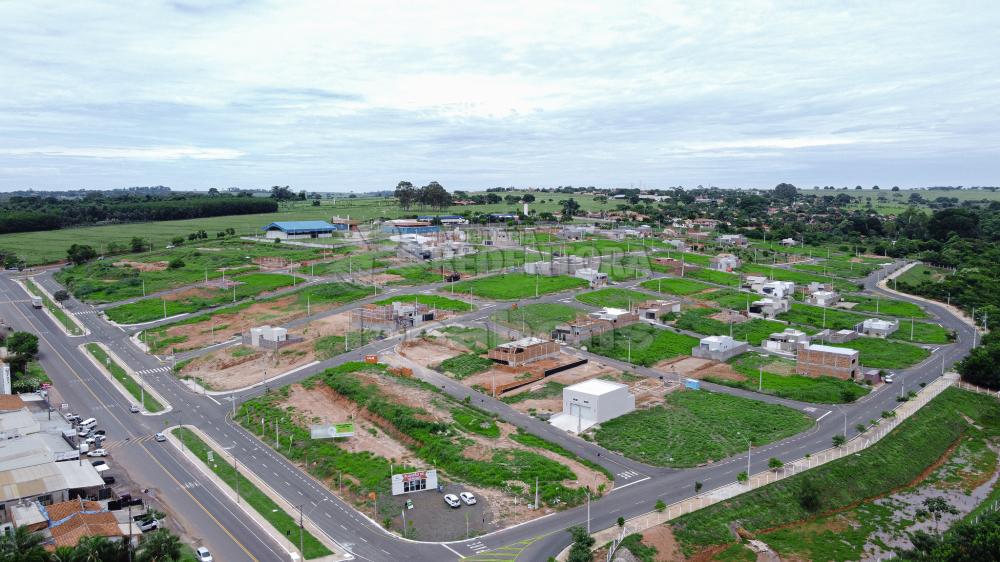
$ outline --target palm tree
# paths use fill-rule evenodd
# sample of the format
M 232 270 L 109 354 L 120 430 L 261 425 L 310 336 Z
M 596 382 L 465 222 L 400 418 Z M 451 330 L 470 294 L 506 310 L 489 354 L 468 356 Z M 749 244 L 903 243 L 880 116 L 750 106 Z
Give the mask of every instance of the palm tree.
M 144 537 L 140 545 L 137 559 L 141 562 L 173 562 L 179 559 L 181 555 L 181 542 L 177 536 L 164 529 L 160 529 Z
M 19 526 L 11 534 L 0 537 L 0 561 L 7 562 L 44 562 L 48 561 L 48 555 L 42 546 L 43 537 L 39 534 L 31 532 L 27 527 Z
M 76 551 L 74 547 L 64 546 L 57 548 L 49 557 L 49 562 L 75 562 Z
M 112 541 L 105 537 L 99 536 L 88 536 L 80 539 L 76 548 L 74 562 L 123 562 L 127 560 L 127 552 L 124 541 Z

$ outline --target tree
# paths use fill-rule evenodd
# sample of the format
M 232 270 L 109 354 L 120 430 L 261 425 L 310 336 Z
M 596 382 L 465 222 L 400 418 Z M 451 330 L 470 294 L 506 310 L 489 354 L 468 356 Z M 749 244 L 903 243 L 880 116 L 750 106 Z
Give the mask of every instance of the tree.
M 741 471 L 737 476 L 737 481 L 744 484 L 748 482 L 749 478 L 749 474 L 745 471 Z
M 559 201 L 562 216 L 564 220 L 570 220 L 580 208 L 580 204 L 573 198 L 563 200 Z
M 70 262 L 76 265 L 80 265 L 96 258 L 97 254 L 93 247 L 86 245 L 72 244 L 67 251 L 67 255 Z
M 503 201 L 501 197 L 495 193 L 487 193 L 485 197 L 486 204 L 497 204 Z
M 935 522 L 935 530 L 937 530 L 941 516 L 946 513 L 953 514 L 959 514 L 958 510 L 941 497 L 924 498 L 923 505 L 933 518 Z
M 893 186 L 891 189 L 892 192 L 896 192 L 900 191 L 900 188 L 897 186 Z
M 295 199 L 296 197 L 295 193 L 291 190 L 289 186 L 278 186 L 276 185 L 271 187 L 271 192 L 270 197 L 279 201 Z
M 404 210 L 408 210 L 417 200 L 417 190 L 410 181 L 400 181 L 395 188 L 394 195 L 397 199 L 400 205 Z
M 208 195 L 211 197 L 216 197 L 219 195 L 219 191 L 217 188 L 213 187 L 208 190 Z
M 171 562 L 180 558 L 181 554 L 181 543 L 178 537 L 163 529 L 144 536 L 139 548 L 137 559 L 140 562 Z
M 801 484 L 797 495 L 800 506 L 804 509 L 810 512 L 815 512 L 821 507 L 821 492 L 812 479 L 808 478 L 804 478 Z
M 17 355 L 24 359 L 29 360 L 38 355 L 38 336 L 28 332 L 18 331 L 10 334 L 6 339 L 6 345 L 9 352 Z
M 838 447 L 843 446 L 846 442 L 846 437 L 843 435 L 837 434 L 839 435 L 834 435 L 832 439 L 832 443 L 834 447 Z
M 174 246 L 179 246 L 183 244 L 184 242 L 184 238 L 180 236 L 176 236 L 171 239 L 171 244 Z
M 696 494 L 700 492 L 703 487 L 703 483 L 700 481 L 696 481 L 694 486 Z
M 19 526 L 12 533 L 0 535 L 0 560 L 14 562 L 46 562 L 49 556 L 42 545 L 43 538 L 40 534 L 31 532 L 27 527 Z
M 146 241 L 142 238 L 138 237 L 133 237 L 130 242 L 130 248 L 133 253 L 138 253 L 143 252 L 148 245 Z
M 616 522 L 619 528 L 624 528 L 625 524 L 625 520 L 623 516 L 619 516 Z
M 178 269 L 182 268 L 187 264 L 179 257 L 175 257 L 169 261 L 168 266 L 169 269 Z
M 773 457 L 768 460 L 768 466 L 771 470 L 776 471 L 784 467 L 784 463 L 779 458 Z
M 569 562 L 591 562 L 592 558 L 591 549 L 596 540 L 588 534 L 585 528 L 578 526 L 574 526 L 568 530 L 571 535 L 573 542 L 567 560 Z
M 797 188 L 793 184 L 785 183 L 779 183 L 774 189 L 774 193 L 775 197 L 788 200 L 794 200 L 797 194 Z
M 61 289 L 53 293 L 53 297 L 57 302 L 61 303 L 69 299 L 70 295 L 66 290 Z
M 1000 370 L 995 367 L 1000 364 L 1000 343 L 994 342 L 990 340 L 984 341 L 984 344 L 970 351 L 968 355 L 956 365 L 956 369 L 964 381 L 991 389 L 1000 389 Z
M 666 508 L 666 504 L 665 503 L 662 499 L 658 499 L 655 504 L 654 507 L 655 511 L 662 513 Z
M 524 203 L 531 203 L 535 201 L 536 199 L 534 195 L 530 193 L 527 193 L 522 196 L 521 201 Z
M 421 204 L 426 205 L 440 209 L 452 205 L 452 200 L 451 195 L 437 181 L 433 181 L 419 189 L 418 199 Z

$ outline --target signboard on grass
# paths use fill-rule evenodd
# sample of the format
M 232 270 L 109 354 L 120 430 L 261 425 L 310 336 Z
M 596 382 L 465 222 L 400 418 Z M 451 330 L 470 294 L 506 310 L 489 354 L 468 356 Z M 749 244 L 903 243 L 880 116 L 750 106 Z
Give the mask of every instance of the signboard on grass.
M 351 437 L 355 435 L 355 426 L 353 422 L 343 422 L 345 423 L 330 424 L 312 425 L 310 429 L 311 438 L 316 439 Z

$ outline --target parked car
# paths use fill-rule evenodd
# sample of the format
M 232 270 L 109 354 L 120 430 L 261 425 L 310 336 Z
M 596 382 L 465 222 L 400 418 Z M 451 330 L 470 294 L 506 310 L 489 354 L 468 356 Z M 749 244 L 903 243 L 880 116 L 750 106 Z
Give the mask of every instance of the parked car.
M 102 430 L 98 430 L 94 431 L 94 435 L 99 436 L 106 436 L 106 430 L 100 429 Z
M 86 428 L 78 431 L 77 435 L 80 437 L 86 437 L 91 436 L 92 432 L 92 430 L 88 428 Z
M 196 555 L 198 562 L 215 562 L 210 552 L 207 548 L 203 547 L 199 547 L 196 551 Z
M 477 503 L 476 497 L 472 493 L 468 492 L 461 492 L 459 495 L 462 500 L 468 505 L 473 505 Z
M 159 432 L 155 434 L 154 438 L 156 442 L 162 442 L 166 441 L 166 438 L 164 434 Z
M 444 494 L 444 500 L 446 504 L 453 508 L 457 508 L 460 507 L 461 503 L 459 499 L 456 495 L 452 494 Z
M 95 467 L 106 465 L 107 465 L 106 461 L 93 461 L 91 464 Z
M 890 374 L 884 377 L 883 381 L 890 384 L 894 382 L 894 376 Z
M 86 456 L 93 457 L 106 457 L 108 454 L 107 450 L 102 448 L 98 448 L 88 452 Z
M 131 404 L 129 409 L 131 413 L 136 413 L 140 412 L 140 408 L 139 406 L 135 404 Z
M 82 418 L 78 415 L 71 413 L 64 418 L 69 422 L 74 423 L 82 420 Z
M 114 476 L 103 476 L 102 479 L 106 485 L 112 485 L 116 483 L 116 480 Z
M 140 531 L 145 532 L 151 531 L 159 528 L 159 522 L 155 519 L 144 521 L 138 521 L 137 524 Z

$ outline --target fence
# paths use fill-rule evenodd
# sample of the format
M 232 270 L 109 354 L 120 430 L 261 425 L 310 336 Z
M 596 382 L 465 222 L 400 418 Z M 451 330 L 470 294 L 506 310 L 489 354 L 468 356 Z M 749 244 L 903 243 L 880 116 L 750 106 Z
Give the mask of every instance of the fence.
M 859 452 L 869 447 L 883 438 L 940 393 L 953 384 L 961 388 L 989 394 L 1000 397 L 996 392 L 983 390 L 957 381 L 955 376 L 950 374 L 934 380 L 908 401 L 900 403 L 893 411 L 894 415 L 869 428 L 838 447 L 833 447 L 787 463 L 781 469 L 764 471 L 750 476 L 745 483 L 734 482 L 669 505 L 661 512 L 654 511 L 634 517 L 626 521 L 624 528 L 620 529 L 616 526 L 593 533 L 597 546 L 637 533 L 690 513 L 802 472 Z

